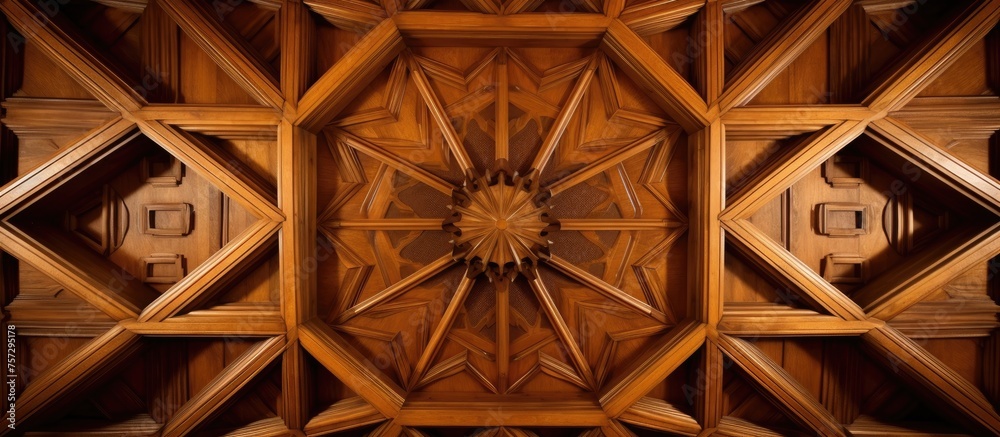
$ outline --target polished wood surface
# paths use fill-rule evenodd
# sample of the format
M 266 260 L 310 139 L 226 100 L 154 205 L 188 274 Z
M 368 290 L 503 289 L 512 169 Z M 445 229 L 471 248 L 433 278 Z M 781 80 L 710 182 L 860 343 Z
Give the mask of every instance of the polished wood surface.
M 2 118 L 0 122 L 0 300 L 9 335 L 14 422 L 2 435 L 182 435 L 563 436 L 1000 435 L 1000 56 L 1000 0 L 59 0 L 0 0 Z

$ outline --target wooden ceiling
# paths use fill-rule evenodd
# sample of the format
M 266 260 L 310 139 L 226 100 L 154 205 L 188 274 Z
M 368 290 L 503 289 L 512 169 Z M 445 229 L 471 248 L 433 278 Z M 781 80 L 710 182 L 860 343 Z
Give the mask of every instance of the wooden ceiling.
M 37 435 L 532 435 L 549 436 L 1000 435 L 1000 352 L 998 272 L 1000 242 L 1000 0 L 307 0 L 3 0 L 3 120 L 0 142 L 0 247 L 4 319 L 12 330 L 15 427 L 1 433 Z

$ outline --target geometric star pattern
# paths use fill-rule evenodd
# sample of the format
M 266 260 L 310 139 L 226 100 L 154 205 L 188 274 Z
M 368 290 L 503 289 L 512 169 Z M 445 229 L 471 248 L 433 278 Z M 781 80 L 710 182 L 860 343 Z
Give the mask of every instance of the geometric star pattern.
M 4 141 L 49 141 L 53 152 L 29 171 L 7 171 L 0 193 L 0 249 L 22 263 L 19 286 L 5 279 L 4 315 L 36 337 L 49 337 L 73 315 L 54 306 L 47 321 L 25 298 L 26 271 L 37 272 L 36 299 L 72 295 L 89 319 L 52 361 L 17 388 L 17 430 L 158 435 L 216 434 L 243 435 L 587 435 L 879 435 L 902 432 L 926 402 L 954 432 L 1000 434 L 996 297 L 963 279 L 992 281 L 1000 248 L 1000 182 L 959 153 L 971 137 L 995 142 L 999 1 L 968 2 L 921 12 L 922 3 L 821 0 L 807 3 L 718 1 L 326 0 L 207 4 L 191 0 L 99 2 L 103 16 L 141 24 L 141 58 L 80 36 L 86 24 L 25 0 L 5 0 L 0 7 L 13 29 L 4 57 L 6 74 L 18 60 L 15 46 L 47 59 L 89 103 L 45 101 L 39 119 L 85 113 L 59 129 L 19 115 L 17 87 L 5 79 Z M 146 151 L 177 162 L 177 178 L 198 182 L 236 223 L 211 236 L 211 250 L 173 265 L 178 280 L 158 283 L 151 266 L 134 267 L 127 232 L 112 224 L 146 220 L 121 191 L 136 161 L 150 173 Z M 854 286 L 830 271 L 843 256 L 822 260 L 791 244 L 801 230 L 768 217 L 793 209 L 801 187 L 831 177 L 836 159 L 863 161 L 872 175 L 889 175 L 879 215 L 862 211 L 848 228 L 875 225 L 898 251 L 886 265 L 853 264 Z M 463 188 L 499 175 L 532 196 L 530 205 L 547 211 L 525 228 L 547 248 L 518 247 L 514 269 L 502 275 L 463 261 L 449 207 L 465 203 Z M 984 294 L 968 301 L 985 318 L 939 324 L 977 342 L 975 379 L 913 325 L 911 311 L 949 311 L 940 291 Z M 99 167 L 109 179 L 93 202 L 66 215 L 81 222 L 94 204 L 119 212 L 90 244 L 66 244 L 53 219 Z M 919 98 L 976 47 L 985 47 L 988 92 L 975 101 Z M 832 85 L 809 95 L 773 95 L 785 83 L 819 40 L 843 60 L 828 66 Z M 940 233 L 892 234 L 893 210 L 929 210 Z M 185 384 L 167 375 L 186 358 L 214 369 Z M 217 93 L 184 87 L 205 67 L 219 73 Z M 232 140 L 265 143 L 264 159 L 240 155 Z M 202 55 L 200 67 L 177 63 L 177 43 Z M 252 280 L 268 283 L 274 292 L 239 298 Z M 912 176 L 917 193 L 893 192 L 892 179 Z M 796 349 L 819 351 L 819 363 L 796 362 Z M 802 381 L 809 366 L 824 369 L 819 385 Z M 748 288 L 776 293 L 742 300 L 737 293 Z M 193 231 L 205 225 L 196 202 Z M 155 80 L 133 73 L 153 65 Z M 67 230 L 94 233 L 67 219 Z M 131 406 L 126 412 L 106 409 L 116 402 Z M 63 11 L 94 10 L 72 2 Z

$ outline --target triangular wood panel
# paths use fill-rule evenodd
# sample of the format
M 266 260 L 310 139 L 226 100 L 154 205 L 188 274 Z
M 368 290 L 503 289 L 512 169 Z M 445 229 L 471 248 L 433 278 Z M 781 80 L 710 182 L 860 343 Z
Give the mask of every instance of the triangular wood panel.
M 0 435 L 192 435 L 553 436 L 998 435 L 1000 426 L 1000 1 L 784 0 L 79 0 L 54 1 L 3 0 L 0 144 L 0 298 L 7 328 L 11 421 Z

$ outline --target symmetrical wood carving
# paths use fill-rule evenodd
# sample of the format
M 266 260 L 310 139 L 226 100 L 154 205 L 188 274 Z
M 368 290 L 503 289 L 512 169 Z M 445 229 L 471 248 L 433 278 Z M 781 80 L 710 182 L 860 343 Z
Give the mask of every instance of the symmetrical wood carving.
M 123 435 L 368 435 L 585 436 L 676 435 L 699 436 L 1000 434 L 1000 331 L 996 260 L 1000 250 L 1000 116 L 1000 1 L 778 0 L 267 0 L 204 2 L 193 0 L 108 0 L 57 2 L 3 0 L 0 157 L 0 281 L 5 322 L 17 327 L 16 430 L 6 433 Z

